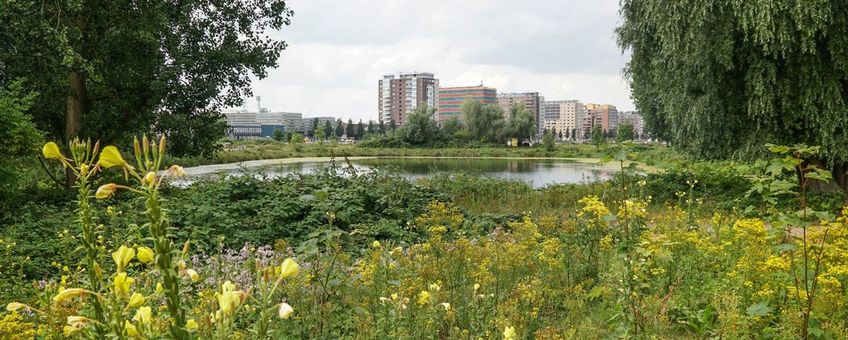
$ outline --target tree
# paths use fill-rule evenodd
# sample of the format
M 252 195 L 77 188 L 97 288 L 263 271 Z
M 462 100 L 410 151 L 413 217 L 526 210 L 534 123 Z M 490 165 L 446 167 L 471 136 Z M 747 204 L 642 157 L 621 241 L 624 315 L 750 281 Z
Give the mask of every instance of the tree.
M 565 138 L 566 140 L 570 140 L 570 129 L 566 129 L 568 130 L 565 130 Z
M 370 134 L 377 133 L 376 129 L 373 123 L 373 121 L 369 121 L 367 127 L 367 133 L 372 133 Z
M 616 141 L 619 142 L 631 140 L 635 139 L 635 132 L 634 127 L 631 123 L 625 122 L 626 123 L 619 124 L 617 128 Z
M 281 130 L 277 129 L 275 129 L 272 134 L 272 139 L 274 139 L 276 141 L 284 141 L 285 139 L 284 140 L 285 135 L 284 134 Z
M 21 193 L 20 187 L 26 177 L 32 176 L 25 171 L 36 167 L 34 155 L 38 153 L 38 146 L 42 141 L 43 137 L 41 131 L 37 130 L 30 117 L 26 112 L 36 99 L 37 94 L 23 91 L 23 80 L 17 80 L 4 87 L 0 87 L 0 142 L 0 178 L 4 179 L 0 181 L 0 211 L 9 211 L 7 203 L 13 204 L 13 196 Z M 0 218 L 4 217 L 0 213 Z
M 395 131 L 397 127 L 396 122 L 393 120 L 395 119 L 391 119 L 389 125 L 390 132 L 391 131 Z
M 312 122 L 312 130 L 313 137 L 316 137 L 315 131 L 318 129 L 319 124 L 319 120 L 318 118 L 314 118 Z
M 322 139 L 325 140 L 329 139 L 330 136 L 334 134 L 334 132 L 332 124 L 330 120 L 326 120 L 324 126 L 323 133 L 321 136 Z
M 533 113 L 525 107 L 526 106 L 522 103 L 514 105 L 510 108 L 509 119 L 506 125 L 507 138 L 517 138 L 520 140 L 525 139 L 532 139 L 532 135 L 535 128 L 535 118 Z
M 441 127 L 439 131 L 442 139 L 446 141 L 454 140 L 457 136 L 457 132 L 462 131 L 463 127 L 461 123 L 457 117 L 453 117 L 449 119 L 444 121 L 443 120 Z
M 339 138 L 344 134 L 344 129 L 343 124 L 341 119 L 337 119 L 337 124 L 335 129 L 333 130 L 336 137 Z
M 641 113 L 648 133 L 698 157 L 714 159 L 753 154 L 762 150 L 765 143 L 819 145 L 823 147 L 823 157 L 834 166 L 834 176 L 844 185 L 848 158 L 848 75 L 848 17 L 845 1 L 821 1 L 805 2 L 801 5 L 785 0 L 715 2 L 683 1 L 673 6 L 663 0 L 623 0 L 621 4 L 622 25 L 616 30 L 619 46 L 633 55 L 626 69 L 636 107 Z
M 386 128 L 383 120 L 381 119 L 378 126 L 379 127 L 378 132 L 381 135 L 385 135 L 386 133 Z
M 362 138 L 365 134 L 366 133 L 365 128 L 361 119 L 360 119 L 356 126 L 355 133 L 356 140 L 357 139 L 362 139 Z
M 592 129 L 591 136 L 591 142 L 598 147 L 605 142 L 605 139 L 604 134 L 600 126 L 596 126 Z
M 577 130 L 578 129 L 575 128 L 571 129 L 571 136 L 572 140 L 576 140 L 577 138 L 577 133 L 576 135 Z
M 550 132 L 552 132 L 550 133 L 554 136 L 555 140 L 558 135 L 556 128 L 554 128 L 556 127 L 552 128 Z
M 166 135 L 170 142 L 169 152 L 174 155 L 208 155 L 216 150 L 218 141 L 224 134 L 226 126 L 222 120 L 221 109 L 241 105 L 244 99 L 251 96 L 251 77 L 264 78 L 268 68 L 274 67 L 287 44 L 268 34 L 289 24 L 292 13 L 283 0 L 262 0 L 214 5 L 202 0 L 169 1 L 155 0 L 142 3 L 128 0 L 102 1 L 59 0 L 44 2 L 34 1 L 0 0 L 0 26 L 11 47 L 0 53 L 0 64 L 6 65 L 4 71 L 10 78 L 25 76 L 24 91 L 40 93 L 29 110 L 38 126 L 53 137 L 67 141 L 77 136 L 98 138 L 104 143 L 129 142 L 132 135 L 144 132 Z
M 556 146 L 556 143 L 555 138 L 553 133 L 547 131 L 543 134 L 542 143 L 547 151 L 554 151 Z
M 439 130 L 438 126 L 434 119 L 435 110 L 434 108 L 430 108 L 426 105 L 419 105 L 415 110 L 407 116 L 407 120 L 403 127 L 405 130 L 405 140 L 412 145 L 428 145 L 434 141 Z
M 321 125 L 323 126 L 318 126 L 318 127 L 314 132 L 314 136 L 312 137 L 317 140 L 322 141 L 326 139 L 328 134 L 327 131 L 329 130 L 327 130 L 325 125 Z
M 293 133 L 291 136 L 291 138 L 289 140 L 291 144 L 302 144 L 304 141 L 304 136 L 299 133 Z
M 563 140 L 563 134 L 561 130 L 558 133 L 558 138 L 559 140 Z
M 474 139 L 484 142 L 495 143 L 500 139 L 504 129 L 503 112 L 497 105 L 483 105 L 477 101 L 467 97 L 460 109 L 463 115 L 466 128 Z
M 345 135 L 346 135 L 348 139 L 352 139 L 356 137 L 355 134 L 355 127 L 351 118 L 350 120 L 350 117 L 345 127 Z

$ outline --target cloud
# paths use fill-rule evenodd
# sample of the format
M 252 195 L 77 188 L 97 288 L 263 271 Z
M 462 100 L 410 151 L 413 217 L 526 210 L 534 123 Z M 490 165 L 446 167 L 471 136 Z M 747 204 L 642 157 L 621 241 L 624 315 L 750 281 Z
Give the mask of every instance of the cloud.
M 618 21 L 617 0 L 551 1 L 532 1 L 480 0 L 452 1 L 292 0 L 288 3 L 295 11 L 292 25 L 273 35 L 289 42 L 289 48 L 282 53 L 278 69 L 270 70 L 268 78 L 254 81 L 254 93 L 262 97 L 263 106 L 275 110 L 301 112 L 314 116 L 328 115 L 365 121 L 377 118 L 377 82 L 383 75 L 403 71 L 434 72 L 443 86 L 475 85 L 481 83 L 498 88 L 498 92 L 539 91 L 549 100 L 569 99 L 616 104 L 621 109 L 633 109 L 628 86 L 620 75 L 626 59 L 615 45 L 613 31 Z M 255 102 L 249 101 L 248 107 L 255 107 Z

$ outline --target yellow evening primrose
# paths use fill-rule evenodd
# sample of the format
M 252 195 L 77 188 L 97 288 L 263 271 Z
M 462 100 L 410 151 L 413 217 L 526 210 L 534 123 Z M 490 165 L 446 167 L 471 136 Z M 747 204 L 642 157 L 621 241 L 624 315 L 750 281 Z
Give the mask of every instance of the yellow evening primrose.
M 84 328 L 91 320 L 91 319 L 81 316 L 68 316 L 67 319 L 67 324 L 78 329 Z
M 78 332 L 81 329 L 72 326 L 66 325 L 63 328 L 63 334 L 65 337 L 69 337 Z
M 515 328 L 510 326 L 506 326 L 503 333 L 503 339 L 506 340 L 512 340 L 516 338 L 516 335 Z
M 192 282 L 198 282 L 200 278 L 198 273 L 193 269 L 187 269 L 185 272 L 187 276 L 191 279 Z
M 138 335 L 138 332 L 136 328 L 129 320 L 125 320 L 124 326 L 127 336 L 134 337 Z
M 12 303 L 8 303 L 6 307 L 7 311 L 12 312 L 27 308 L 28 307 L 24 304 L 16 302 L 10 302 Z
M 95 193 L 95 198 L 98 199 L 105 199 L 109 198 L 114 195 L 114 194 L 117 189 L 117 185 L 113 183 L 108 183 L 110 184 L 106 184 L 99 186 Z
M 281 319 L 288 319 L 291 315 L 293 313 L 293 309 L 290 305 L 286 303 L 282 303 L 279 308 L 278 314 Z
M 121 297 L 127 297 L 129 294 L 130 287 L 134 281 L 133 277 L 128 277 L 127 273 L 123 272 L 116 275 L 114 279 L 114 290 L 117 295 Z
M 198 325 L 196 321 L 194 319 L 190 319 L 186 321 L 185 327 L 187 331 L 192 332 L 196 331 L 198 329 Z
M 418 303 L 422 305 L 429 304 L 430 300 L 430 295 L 428 291 L 421 291 L 419 294 Z
M 372 246 L 373 248 L 377 249 L 381 248 L 381 244 L 378 240 L 374 240 L 376 241 L 373 241 Z
M 143 325 L 145 325 L 149 323 L 151 319 L 151 307 L 147 306 L 143 306 L 145 307 L 140 307 L 136 312 L 133 318 L 133 320 L 139 322 Z
M 144 246 L 142 246 L 137 248 L 137 257 L 141 262 L 146 264 L 150 263 L 155 260 L 154 259 L 154 252 L 151 248 Z
M 116 264 L 117 270 L 119 273 L 124 271 L 126 267 L 129 263 L 135 256 L 135 250 L 122 245 L 118 250 L 112 253 L 112 258 Z
M 48 142 L 43 146 L 42 151 L 44 158 L 49 159 L 62 159 L 65 157 L 61 153 L 57 144 L 53 142 Z
M 81 288 L 69 288 L 60 291 L 57 295 L 53 297 L 53 301 L 57 303 L 74 297 L 83 295 L 87 293 L 87 291 Z
M 186 173 L 184 170 L 184 168 L 178 165 L 173 165 L 167 169 L 166 174 L 167 176 L 174 177 L 181 177 L 186 175 Z
M 280 274 L 283 279 L 297 275 L 299 272 L 299 265 L 291 258 L 286 258 L 281 265 L 281 274 Z
M 226 281 L 222 286 L 222 293 L 215 293 L 218 301 L 219 307 L 223 314 L 229 314 L 233 312 L 238 307 L 241 302 L 241 291 L 235 291 L 235 285 L 230 282 L 231 281 Z
M 105 168 L 117 167 L 123 167 L 127 165 L 126 161 L 123 159 L 121 154 L 117 147 L 111 145 L 103 148 L 100 154 L 98 164 Z
M 149 172 L 143 177 L 142 181 L 143 185 L 150 186 L 155 183 L 156 176 L 154 172 Z
M 127 307 L 130 308 L 135 308 L 140 306 L 144 304 L 145 300 L 144 296 L 142 294 L 138 293 L 133 293 L 130 298 Z

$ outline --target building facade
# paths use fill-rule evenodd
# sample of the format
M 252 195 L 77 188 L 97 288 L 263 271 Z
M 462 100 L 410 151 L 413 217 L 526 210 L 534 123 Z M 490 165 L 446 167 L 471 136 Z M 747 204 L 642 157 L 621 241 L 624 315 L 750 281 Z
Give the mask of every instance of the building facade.
M 395 75 L 385 75 L 382 79 L 378 81 L 378 110 L 379 120 L 384 122 L 388 126 L 393 121 L 398 126 L 403 125 L 406 121 L 406 115 L 414 110 L 420 105 L 426 105 L 432 108 L 437 108 L 439 102 L 438 97 L 439 81 L 435 77 L 433 73 L 402 73 Z
M 437 121 L 441 122 L 455 118 L 463 120 L 461 111 L 461 107 L 464 101 L 469 98 L 485 105 L 488 104 L 498 105 L 498 100 L 496 88 L 481 86 L 448 87 L 440 88 L 438 98 L 438 110 L 436 115 Z
M 564 138 L 567 136 L 571 139 L 583 138 L 584 133 L 583 126 L 587 115 L 586 106 L 577 100 L 562 100 L 558 101 L 544 101 L 544 110 L 543 129 L 549 131 L 555 131 L 558 138 L 561 132 Z
M 303 117 L 303 113 L 287 112 L 272 112 L 264 108 L 260 108 L 258 113 L 245 110 L 232 111 L 224 112 L 228 127 L 228 137 L 232 139 L 255 139 L 272 137 L 275 130 L 305 133 L 312 130 L 314 120 L 318 120 L 319 126 L 324 126 L 325 122 L 330 121 L 335 128 L 336 119 L 333 117 Z
M 544 117 L 544 97 L 537 92 L 525 92 L 523 93 L 508 93 L 498 94 L 498 104 L 504 112 L 505 118 L 508 118 L 508 114 L 513 106 L 519 104 L 524 104 L 526 108 L 534 114 L 537 133 L 544 129 L 543 121 Z
M 620 125 L 625 123 L 629 123 L 634 127 L 634 131 L 638 138 L 644 138 L 644 125 L 642 117 L 639 112 L 633 111 L 626 111 L 619 114 L 618 124 Z
M 603 132 L 613 134 L 617 131 L 618 121 L 618 111 L 614 105 L 606 104 L 590 104 L 586 104 L 587 113 L 592 117 L 592 129 L 596 126 L 600 126 Z

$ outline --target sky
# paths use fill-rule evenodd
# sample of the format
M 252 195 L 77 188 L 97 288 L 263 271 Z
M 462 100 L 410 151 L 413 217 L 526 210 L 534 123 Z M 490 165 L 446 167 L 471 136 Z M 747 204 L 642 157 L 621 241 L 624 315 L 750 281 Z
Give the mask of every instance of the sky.
M 614 104 L 621 110 L 634 110 L 629 88 L 621 73 L 628 58 L 615 44 L 614 31 L 618 24 L 618 0 L 372 0 L 289 0 L 288 4 L 295 12 L 291 25 L 269 35 L 286 41 L 290 46 L 282 52 L 278 68 L 270 70 L 266 79 L 252 81 L 254 95 L 261 96 L 262 106 L 274 111 L 300 112 L 307 116 L 333 116 L 338 118 L 368 121 L 377 119 L 377 84 L 382 75 L 413 71 L 434 73 L 443 87 L 452 86 L 484 85 L 497 88 L 498 92 L 539 92 L 548 100 L 578 99 L 584 102 Z M 250 98 L 245 103 L 248 109 L 257 108 L 256 98 Z

